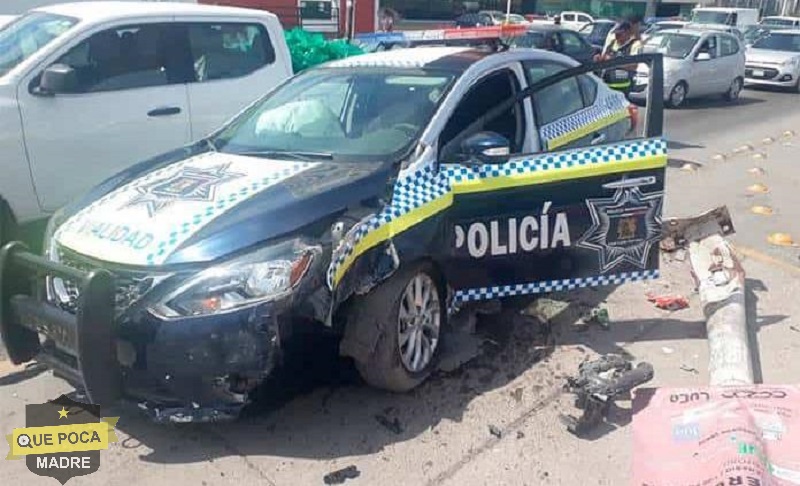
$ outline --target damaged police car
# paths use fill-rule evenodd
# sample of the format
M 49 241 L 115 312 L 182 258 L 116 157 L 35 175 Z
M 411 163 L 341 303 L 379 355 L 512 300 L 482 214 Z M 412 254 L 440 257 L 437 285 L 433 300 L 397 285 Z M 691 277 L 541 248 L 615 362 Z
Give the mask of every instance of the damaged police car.
M 419 385 L 430 373 L 447 333 L 448 317 L 471 302 L 656 278 L 667 145 L 660 137 L 660 96 L 655 96 L 641 138 L 637 110 L 590 72 L 597 66 L 580 67 L 566 56 L 532 49 L 488 50 L 465 47 L 423 47 L 355 56 L 302 72 L 256 102 L 229 123 L 202 141 L 137 165 L 108 180 L 52 217 L 46 234 L 46 256 L 30 254 L 21 243 L 11 242 L 0 252 L 0 332 L 14 364 L 37 359 L 85 390 L 92 402 L 136 401 L 162 421 L 212 420 L 232 417 L 280 360 L 281 345 L 299 328 L 339 333 L 341 353 L 354 359 L 367 384 L 401 392 Z M 642 55 L 636 62 L 661 62 L 656 55 Z

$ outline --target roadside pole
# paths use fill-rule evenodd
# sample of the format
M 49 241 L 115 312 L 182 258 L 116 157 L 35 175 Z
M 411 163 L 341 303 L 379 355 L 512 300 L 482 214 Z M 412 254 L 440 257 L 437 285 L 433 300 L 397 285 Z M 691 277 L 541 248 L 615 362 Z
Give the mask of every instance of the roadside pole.
M 687 248 L 693 276 L 703 303 L 709 349 L 709 364 L 710 386 L 746 386 L 754 383 L 752 354 L 749 341 L 745 308 L 745 273 L 731 246 L 723 237 L 735 232 L 726 207 L 721 207 L 693 218 L 667 220 L 665 224 L 665 237 L 661 248 L 671 251 L 681 247 Z

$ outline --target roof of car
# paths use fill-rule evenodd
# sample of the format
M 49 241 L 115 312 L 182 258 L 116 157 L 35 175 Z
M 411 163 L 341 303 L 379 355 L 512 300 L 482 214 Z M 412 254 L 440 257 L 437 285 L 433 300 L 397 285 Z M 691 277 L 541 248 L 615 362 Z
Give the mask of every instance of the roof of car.
M 400 49 L 370 53 L 346 58 L 328 63 L 326 67 L 340 68 L 345 67 L 387 67 L 410 68 L 438 68 L 462 72 L 476 62 L 491 54 L 491 51 L 467 47 L 437 47 L 420 47 Z
M 770 35 L 778 34 L 799 35 L 800 35 L 800 30 L 794 29 L 780 29 L 778 30 L 772 30 L 770 31 Z
M 234 7 L 203 5 L 191 3 L 171 2 L 145 2 L 123 1 L 90 1 L 88 2 L 64 3 L 40 7 L 33 10 L 74 17 L 87 21 L 104 21 L 120 19 L 133 16 L 187 15 L 204 14 L 222 15 L 261 14 L 269 16 L 274 15 L 266 11 L 257 11 Z
M 526 31 L 556 31 L 567 30 L 566 28 L 560 25 L 552 24 L 532 24 L 527 26 Z

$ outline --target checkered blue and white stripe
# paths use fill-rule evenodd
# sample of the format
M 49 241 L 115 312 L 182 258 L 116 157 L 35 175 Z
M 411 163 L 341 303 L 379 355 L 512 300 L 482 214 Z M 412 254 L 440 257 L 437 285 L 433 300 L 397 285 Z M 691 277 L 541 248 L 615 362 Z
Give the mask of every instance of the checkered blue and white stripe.
M 485 300 L 506 297 L 544 293 L 610 285 L 615 285 L 644 280 L 655 279 L 659 277 L 659 270 L 650 270 L 627 272 L 616 274 L 557 280 L 543 281 L 519 284 L 458 290 L 454 294 L 454 303 Z
M 570 115 L 558 119 L 541 127 L 540 132 L 540 137 L 549 145 L 554 140 L 605 118 L 609 118 L 620 112 L 625 110 L 627 106 L 627 102 L 623 96 L 617 96 L 616 92 L 601 99 L 598 99 L 595 104 L 589 107 L 578 111 Z
M 523 158 L 514 158 L 503 164 L 487 165 L 477 168 L 472 168 L 459 165 L 444 165 L 438 173 L 429 167 L 420 169 L 396 182 L 391 203 L 379 213 L 354 227 L 348 235 L 333 252 L 332 262 L 327 273 L 327 285 L 333 290 L 335 276 L 338 270 L 353 253 L 359 242 L 369 233 L 433 201 L 448 195 L 454 187 L 461 183 L 540 172 L 563 170 L 571 167 L 629 161 L 666 154 L 666 142 L 662 140 L 637 140 L 601 147 L 592 147 L 571 151 L 539 154 L 535 156 Z

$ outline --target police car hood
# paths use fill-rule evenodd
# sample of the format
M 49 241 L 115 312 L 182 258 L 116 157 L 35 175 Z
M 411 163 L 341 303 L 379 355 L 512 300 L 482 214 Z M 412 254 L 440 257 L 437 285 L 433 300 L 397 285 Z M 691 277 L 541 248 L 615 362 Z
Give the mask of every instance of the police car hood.
M 275 160 L 214 152 L 207 152 L 166 165 L 132 178 L 79 209 L 60 225 L 53 237 L 60 246 L 95 259 L 124 265 L 151 266 L 211 261 L 270 239 L 285 235 L 379 195 L 385 191 L 392 163 L 353 163 Z

